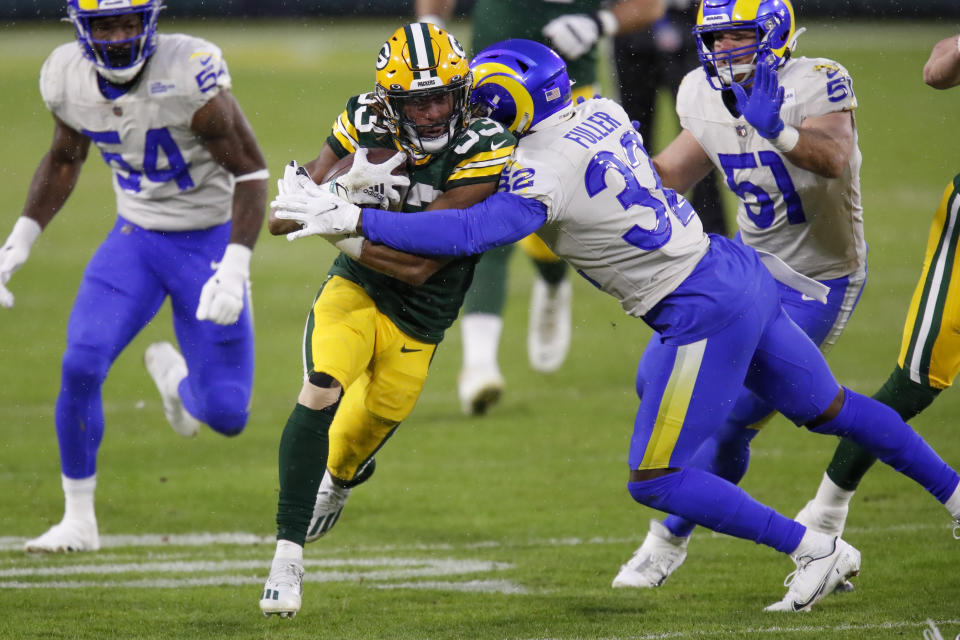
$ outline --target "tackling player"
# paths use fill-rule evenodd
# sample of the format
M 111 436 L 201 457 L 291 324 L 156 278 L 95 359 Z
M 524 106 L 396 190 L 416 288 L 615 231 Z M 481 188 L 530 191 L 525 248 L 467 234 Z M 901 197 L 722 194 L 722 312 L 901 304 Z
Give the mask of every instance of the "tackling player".
M 957 243 L 958 217 L 960 213 L 960 174 L 946 188 L 931 225 L 921 274 L 911 300 L 901 342 L 897 364 L 887 380 L 873 397 L 894 409 L 907 422 L 929 406 L 942 390 L 950 387 L 960 369 L 960 338 L 957 334 L 957 311 L 960 307 L 960 280 L 958 276 Z M 843 440 L 837 447 L 816 495 L 800 512 L 808 526 L 838 536 L 844 529 L 849 503 L 861 480 L 877 458 L 851 440 Z M 946 89 L 960 85 L 960 36 L 949 36 L 935 45 L 923 69 L 923 81 L 935 89 Z
M 501 192 L 468 209 L 404 215 L 357 207 L 317 188 L 279 196 L 272 204 L 275 216 L 304 224 L 299 235 L 354 232 L 402 250 L 444 255 L 478 253 L 534 231 L 596 287 L 616 297 L 629 315 L 643 319 L 654 331 L 639 364 L 636 382 L 640 402 L 629 452 L 629 493 L 641 504 L 680 516 L 719 532 L 761 543 L 790 555 L 799 566 L 784 598 L 766 608 L 771 611 L 806 611 L 844 579 L 859 572 L 861 554 L 842 539 L 809 529 L 756 501 L 734 483 L 689 464 L 701 444 L 719 429 L 714 416 L 726 413 L 744 385 L 797 424 L 815 433 L 848 436 L 926 488 L 960 524 L 960 478 L 893 410 L 838 384 L 817 347 L 782 310 L 778 286 L 754 249 L 720 236 L 707 236 L 690 204 L 661 182 L 625 112 L 614 101 L 598 98 L 573 106 L 564 64 L 551 50 L 531 41 L 511 40 L 482 51 L 470 64 L 475 76 L 474 100 L 520 137 L 515 155 L 501 177 Z M 824 297 L 826 287 L 785 267 L 777 275 L 813 297 Z
M 651 24 L 664 13 L 664 0 L 620 0 L 605 4 L 598 0 L 532 0 L 519 4 L 512 0 L 479 0 L 473 7 L 472 51 L 478 51 L 507 38 L 527 38 L 553 47 L 568 64 L 568 73 L 575 81 L 573 99 L 589 98 L 600 93 L 598 78 L 598 44 L 602 37 L 626 33 Z M 488 252 L 479 260 L 474 279 L 465 299 L 463 316 L 460 321 L 463 349 L 463 359 L 458 381 L 458 394 L 462 411 L 469 415 L 482 415 L 501 397 L 505 384 L 498 362 L 498 351 L 503 325 L 508 265 L 514 247 L 510 245 Z M 557 370 L 565 360 L 570 347 L 572 291 L 566 263 L 556 257 L 536 235 L 521 240 L 519 245 L 532 259 L 536 272 L 530 299 L 527 340 L 528 361 L 534 370 L 545 374 Z M 416 11 L 421 20 L 444 21 L 451 17 L 456 0 L 416 0 Z
M 144 356 L 147 369 L 159 389 L 168 421 L 181 436 L 193 436 L 202 422 L 227 437 L 241 433 L 247 421 L 254 366 L 253 330 L 247 293 L 250 257 L 265 213 L 267 171 L 253 132 L 230 90 L 231 78 L 219 48 L 207 41 L 182 34 L 158 35 L 156 29 L 161 0 L 132 0 L 123 4 L 105 0 L 68 0 L 66 12 L 76 31 L 76 41 L 56 48 L 43 65 L 40 77 L 41 96 L 54 118 L 53 142 L 33 175 L 24 209 L 0 252 L 0 306 L 13 307 L 14 297 L 4 286 L 27 259 L 31 246 L 71 195 L 92 142 L 113 172 L 118 214 L 116 223 L 85 269 L 70 317 L 55 416 L 66 509 L 62 521 L 26 545 L 27 551 L 91 551 L 100 548 L 94 505 L 97 454 L 104 430 L 101 388 L 112 362 L 170 297 L 174 327 L 183 355 L 168 341 L 149 345 Z
M 867 278 L 867 249 L 864 237 L 859 176 L 862 161 L 853 113 L 857 103 L 849 73 L 830 59 L 791 56 L 798 32 L 790 0 L 764 0 L 752 3 L 731 3 L 706 0 L 699 8 L 694 32 L 702 67 L 689 72 L 680 85 L 676 103 L 682 129 L 674 141 L 652 159 L 664 185 L 683 193 L 716 168 L 725 175 L 728 187 L 739 197 L 737 239 L 758 250 L 771 253 L 796 271 L 825 285 L 830 290 L 825 305 L 783 284 L 779 286 L 782 306 L 789 316 L 825 353 L 837 341 L 858 301 Z M 719 432 L 707 441 L 691 463 L 736 483 L 746 474 L 752 439 L 772 415 L 775 407 L 743 388 Z M 613 587 L 657 588 L 683 563 L 695 523 L 671 516 L 660 522 L 653 519 L 645 541 L 613 579 Z
M 374 455 L 412 410 L 426 380 L 428 369 L 443 334 L 456 318 L 473 274 L 475 256 L 434 262 L 364 242 L 359 237 L 337 241 L 344 252 L 334 262 L 308 316 L 304 345 L 305 378 L 295 407 L 282 433 L 279 455 L 280 489 L 276 554 L 259 604 L 265 615 L 294 616 L 301 607 L 303 543 L 323 536 L 337 521 L 352 487 L 368 479 L 374 470 Z M 468 110 L 472 79 L 465 53 L 453 35 L 429 23 L 414 23 L 398 29 L 384 44 L 377 58 L 375 91 L 350 98 L 317 158 L 306 166 L 311 177 L 320 182 L 339 158 L 367 147 L 387 147 L 408 154 L 409 186 L 402 211 L 469 207 L 495 192 L 501 171 L 516 145 L 514 136 L 493 119 L 469 117 Z M 398 192 L 407 179 L 389 175 L 395 164 L 370 165 L 359 151 L 349 173 L 335 181 L 357 200 Z M 271 217 L 270 229 L 275 235 L 299 228 L 299 224 Z M 289 167 L 281 191 L 300 188 L 293 170 Z M 412 277 L 422 262 L 427 263 L 419 278 Z M 384 189 L 364 189 L 371 184 L 384 184 Z M 301 182 L 313 185 L 308 176 Z

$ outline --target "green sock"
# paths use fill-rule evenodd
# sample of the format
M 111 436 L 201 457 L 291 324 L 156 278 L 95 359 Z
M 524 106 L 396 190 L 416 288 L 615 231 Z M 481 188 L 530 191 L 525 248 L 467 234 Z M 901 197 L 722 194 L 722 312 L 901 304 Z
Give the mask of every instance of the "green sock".
M 283 431 L 279 449 L 279 466 L 280 492 L 276 520 L 278 526 L 277 538 L 304 545 L 319 486 L 326 468 L 328 453 L 328 433 L 335 412 L 324 410 L 316 410 L 297 404 L 292 411 Z
M 940 391 L 911 381 L 906 373 L 897 366 L 883 385 L 872 397 L 895 410 L 906 423 L 930 405 Z M 856 490 L 861 480 L 875 460 L 874 456 L 869 452 L 850 440 L 843 439 L 839 444 L 827 469 L 827 475 L 840 488 L 851 491 Z
M 506 298 L 506 284 L 508 273 L 508 264 L 514 245 L 507 245 L 490 250 L 483 254 L 476 265 L 472 283 L 464 299 L 463 310 L 464 314 L 477 313 L 484 313 L 502 316 Z
M 534 260 L 533 263 L 542 279 L 551 285 L 556 285 L 563 281 L 566 277 L 568 266 L 565 260 L 553 261 L 540 261 Z

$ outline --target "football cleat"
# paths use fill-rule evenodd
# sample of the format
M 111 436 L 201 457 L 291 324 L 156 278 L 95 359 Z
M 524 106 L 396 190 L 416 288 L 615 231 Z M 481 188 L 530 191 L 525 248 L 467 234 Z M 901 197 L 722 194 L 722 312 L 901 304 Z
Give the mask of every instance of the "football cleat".
M 851 577 L 859 574 L 861 562 L 860 552 L 840 538 L 835 537 L 832 552 L 819 558 L 803 557 L 796 559 L 797 569 L 788 576 L 784 583 L 788 590 L 784 598 L 780 601 L 765 607 L 764 611 L 779 611 L 794 612 L 809 611 L 812 605 L 835 590 L 837 586 Z
M 264 616 L 278 615 L 282 618 L 294 618 L 300 609 L 302 601 L 302 580 L 304 572 L 301 562 L 288 558 L 275 558 L 272 563 L 270 574 L 265 584 L 259 605 Z
M 622 565 L 612 584 L 613 588 L 653 588 L 661 586 L 666 580 L 684 561 L 687 555 L 687 548 L 689 537 L 674 536 L 662 523 L 656 520 L 650 520 L 650 528 L 644 541 L 627 563 Z
M 461 369 L 458 380 L 458 393 L 462 412 L 466 415 L 477 416 L 484 415 L 490 407 L 497 403 L 502 395 L 505 383 L 504 379 L 495 365 L 492 365 L 488 368 Z
M 813 499 L 806 504 L 796 516 L 794 520 L 808 528 L 825 533 L 832 536 L 841 536 L 845 525 L 845 521 L 849 510 L 849 506 L 835 507 L 826 506 Z M 843 580 L 833 591 L 840 593 L 852 592 L 856 587 L 848 580 Z
M 325 471 L 324 475 L 320 484 L 313 512 L 306 537 L 306 542 L 314 542 L 332 529 L 339 519 L 348 498 L 351 492 L 351 488 L 341 487 L 335 484 L 329 471 Z
M 954 539 L 960 540 L 960 516 L 954 519 L 953 531 L 952 531 Z
M 808 528 L 834 536 L 842 535 L 849 508 L 848 506 L 835 507 L 825 506 L 814 500 L 810 500 L 793 519 Z
M 556 285 L 550 285 L 538 276 L 534 282 L 531 297 L 527 345 L 528 349 L 528 356 L 532 369 L 542 373 L 550 373 L 556 371 L 563 363 L 569 350 L 571 337 L 571 311 L 572 287 L 568 278 Z
M 172 428 L 182 437 L 193 437 L 198 431 L 202 424 L 188 413 L 182 403 L 178 389 L 179 384 L 187 375 L 187 367 L 184 359 L 172 344 L 164 341 L 150 344 L 144 352 L 144 363 L 161 396 L 165 415 Z
M 26 541 L 24 548 L 26 552 L 46 552 L 55 553 L 99 550 L 100 546 L 97 524 L 95 520 L 66 519 L 55 525 L 39 537 Z

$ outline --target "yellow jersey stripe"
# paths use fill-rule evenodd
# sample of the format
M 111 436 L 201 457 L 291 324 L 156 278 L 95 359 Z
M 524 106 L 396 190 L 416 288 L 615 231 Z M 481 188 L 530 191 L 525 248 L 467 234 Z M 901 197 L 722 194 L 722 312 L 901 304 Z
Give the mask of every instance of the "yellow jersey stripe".
M 644 469 L 669 468 L 672 453 L 675 447 L 682 428 L 702 362 L 707 340 L 704 339 L 691 344 L 678 347 L 673 369 L 661 401 L 655 425 L 639 468 Z
M 346 150 L 351 153 L 355 152 L 359 145 L 356 128 L 350 120 L 345 109 L 339 116 L 332 129 L 332 133 Z

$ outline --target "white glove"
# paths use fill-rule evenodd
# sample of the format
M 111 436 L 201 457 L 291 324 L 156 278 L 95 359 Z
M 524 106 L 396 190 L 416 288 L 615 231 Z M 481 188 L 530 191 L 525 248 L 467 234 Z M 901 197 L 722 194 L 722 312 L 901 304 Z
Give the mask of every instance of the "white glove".
M 17 220 L 9 236 L 0 249 L 0 306 L 7 308 L 12 308 L 14 304 L 14 295 L 4 286 L 18 269 L 24 264 L 28 257 L 32 246 L 41 233 L 42 229 L 38 223 L 31 218 L 21 216 Z
M 321 192 L 330 193 L 331 184 L 322 185 L 318 187 L 309 176 L 305 169 L 298 165 L 296 161 L 292 161 L 285 167 L 283 179 L 278 180 L 278 192 L 280 196 L 303 192 L 310 194 L 316 194 Z M 321 237 L 329 242 L 340 251 L 354 259 L 359 260 L 363 243 L 363 238 L 350 233 L 337 233 L 333 234 L 322 234 Z M 288 239 L 292 240 L 301 236 L 289 237 L 293 234 L 288 234 Z M 271 203 L 272 208 L 275 203 Z
M 249 279 L 249 266 L 252 250 L 244 245 L 232 243 L 227 246 L 219 265 L 214 273 L 202 288 L 196 314 L 198 320 L 209 320 L 220 325 L 231 325 L 237 321 L 243 308 L 246 284 Z
M 613 35 L 619 27 L 619 22 L 612 12 L 608 10 L 601 10 L 595 14 L 569 14 L 560 16 L 547 23 L 542 30 L 542 34 L 552 43 L 553 47 L 560 55 L 568 60 L 574 60 L 584 55 L 594 46 L 601 36 Z
M 287 239 L 291 241 L 300 238 L 313 235 L 329 236 L 355 233 L 361 213 L 361 208 L 348 202 L 328 191 L 320 189 L 314 190 L 303 189 L 297 192 L 280 194 L 270 205 L 276 218 L 294 220 L 302 225 L 302 229 L 287 234 Z
M 386 209 L 401 202 L 401 189 L 409 186 L 411 180 L 405 175 L 393 175 L 391 172 L 405 162 L 407 158 L 403 152 L 398 152 L 388 160 L 379 164 L 370 163 L 367 159 L 367 149 L 359 146 L 354 155 L 354 161 L 351 168 L 346 174 L 335 179 L 336 191 L 340 197 L 354 204 Z

